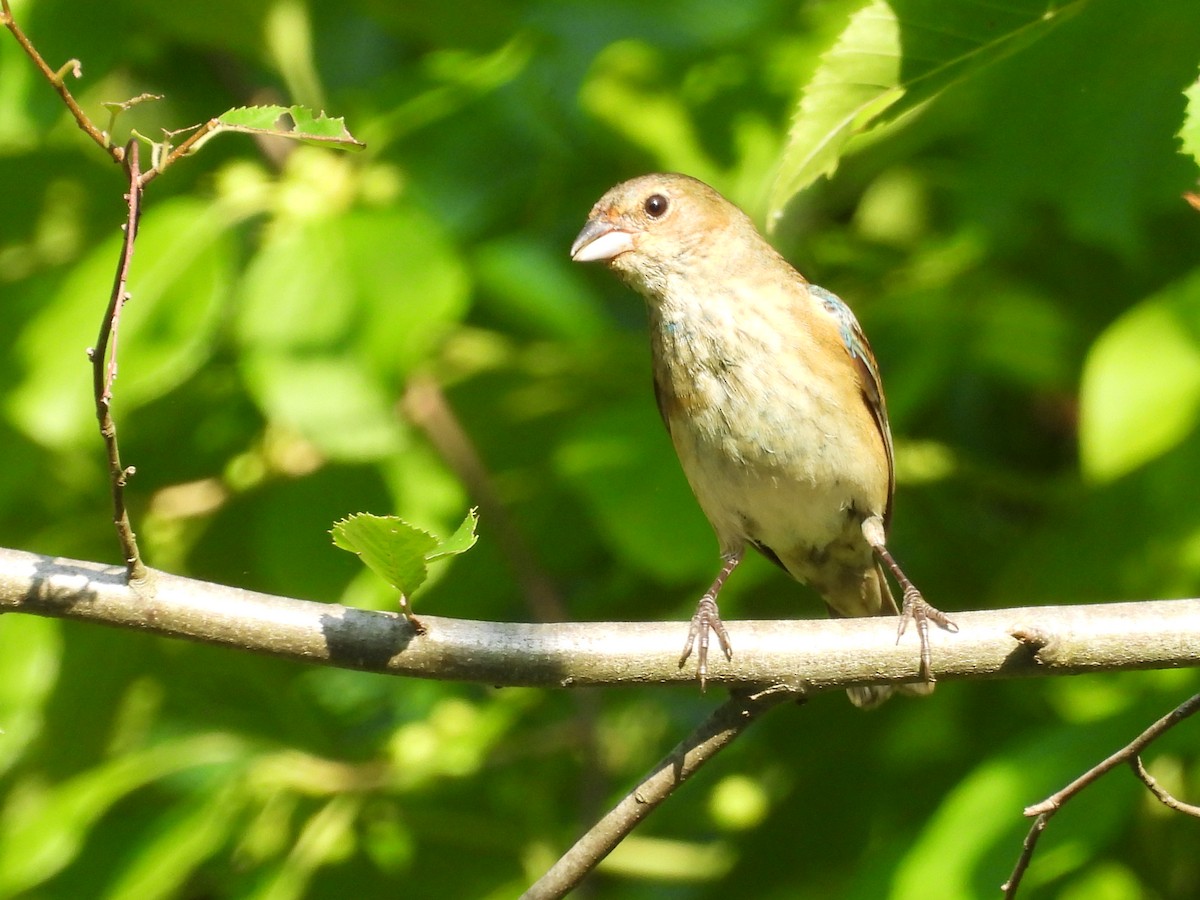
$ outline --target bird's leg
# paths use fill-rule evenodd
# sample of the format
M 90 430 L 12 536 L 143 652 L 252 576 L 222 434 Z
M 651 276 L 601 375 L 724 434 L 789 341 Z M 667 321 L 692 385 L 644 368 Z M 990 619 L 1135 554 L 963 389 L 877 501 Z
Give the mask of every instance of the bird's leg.
M 928 632 L 930 620 L 949 632 L 958 632 L 958 627 L 950 618 L 927 602 L 919 590 L 908 578 L 887 548 L 883 522 L 877 515 L 864 520 L 862 527 L 863 534 L 874 553 L 893 575 L 904 593 L 897 634 L 898 643 L 911 620 L 916 624 L 920 646 L 920 675 L 925 682 L 931 684 L 935 681 L 931 666 L 931 654 Z
M 705 688 L 707 673 L 707 656 L 711 632 L 715 632 L 721 648 L 727 660 L 733 658 L 727 631 L 720 617 L 717 604 L 717 597 L 725 582 L 741 561 L 744 550 L 739 550 L 723 555 L 724 562 L 714 581 L 698 603 L 696 612 L 691 621 L 689 631 L 679 663 L 681 669 L 692 653 L 693 647 L 697 647 L 697 674 L 702 692 Z

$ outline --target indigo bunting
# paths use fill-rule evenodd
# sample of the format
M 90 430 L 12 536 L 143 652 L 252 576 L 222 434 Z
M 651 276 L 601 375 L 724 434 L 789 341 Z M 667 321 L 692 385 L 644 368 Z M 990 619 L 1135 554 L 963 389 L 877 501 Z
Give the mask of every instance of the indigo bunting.
M 852 311 L 835 295 L 806 281 L 758 232 L 749 217 L 706 184 L 680 174 L 651 174 L 616 185 L 597 202 L 570 252 L 574 261 L 601 261 L 648 301 L 656 401 L 690 486 L 718 538 L 722 568 L 697 605 L 679 664 L 683 667 L 695 647 L 698 677 L 704 687 L 711 633 L 728 660 L 733 650 L 717 606 L 718 593 L 750 546 L 819 593 L 834 616 L 900 615 L 897 641 L 911 620 L 919 633 L 921 684 L 904 686 L 916 694 L 932 690 L 928 621 L 957 630 L 945 615 L 927 603 L 890 554 L 885 543 L 894 487 L 893 450 L 880 376 L 870 348 Z M 879 704 L 892 692 L 888 685 L 851 687 L 850 699 L 862 708 Z M 898 610 L 883 569 L 889 569 L 903 590 L 903 610 Z

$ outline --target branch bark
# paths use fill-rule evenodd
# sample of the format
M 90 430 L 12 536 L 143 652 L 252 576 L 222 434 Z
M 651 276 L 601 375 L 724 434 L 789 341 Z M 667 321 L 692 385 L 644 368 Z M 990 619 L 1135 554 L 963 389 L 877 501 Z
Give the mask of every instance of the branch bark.
M 247 650 L 307 662 L 404 676 L 476 682 L 501 686 L 568 686 L 644 683 L 694 683 L 694 670 L 677 668 L 677 647 L 685 622 L 520 624 L 480 622 L 421 615 L 427 633 L 418 635 L 402 616 L 252 592 L 148 570 L 147 578 L 127 584 L 123 568 L 0 549 L 0 612 L 18 612 L 98 623 Z M 1025 608 L 955 613 L 959 633 L 931 632 L 934 675 L 943 680 L 1054 675 L 1200 665 L 1200 599 Z M 731 663 L 719 658 L 710 668 L 709 683 L 749 687 L 781 685 L 807 694 L 854 685 L 918 681 L 919 654 L 915 638 L 907 636 L 897 645 L 893 617 L 875 619 L 736 621 L 729 624 L 735 651 Z

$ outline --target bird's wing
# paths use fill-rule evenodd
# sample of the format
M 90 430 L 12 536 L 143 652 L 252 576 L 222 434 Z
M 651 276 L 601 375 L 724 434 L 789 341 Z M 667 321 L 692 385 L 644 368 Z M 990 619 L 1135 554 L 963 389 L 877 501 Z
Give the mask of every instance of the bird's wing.
M 808 289 L 810 294 L 837 322 L 842 342 L 859 373 L 862 394 L 883 441 L 888 467 L 888 498 L 884 518 L 885 525 L 889 522 L 894 488 L 894 453 L 881 379 L 874 355 L 858 321 L 848 306 L 833 293 L 816 285 L 809 284 Z

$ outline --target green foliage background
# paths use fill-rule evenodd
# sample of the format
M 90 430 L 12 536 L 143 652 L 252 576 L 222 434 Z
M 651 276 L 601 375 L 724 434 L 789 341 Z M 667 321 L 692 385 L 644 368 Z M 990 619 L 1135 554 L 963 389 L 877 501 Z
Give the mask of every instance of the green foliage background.
M 15 14 L 53 65 L 79 57 L 85 79 L 71 83 L 88 111 L 148 90 L 167 96 L 120 121 L 155 136 L 251 102 L 301 103 L 342 117 L 369 149 L 355 156 L 220 137 L 150 187 L 124 324 L 115 408 L 126 461 L 138 467 L 129 498 L 148 563 L 180 574 L 313 599 L 390 609 L 396 597 L 328 538 L 330 524 L 352 512 L 394 513 L 444 536 L 476 502 L 397 402 L 411 376 L 436 379 L 478 450 L 497 492 L 574 619 L 685 619 L 716 565 L 714 540 L 689 495 L 651 401 L 641 302 L 597 268 L 572 266 L 566 251 L 591 205 L 610 184 L 655 169 L 702 176 L 765 222 L 797 267 L 855 307 L 881 359 L 897 443 L 899 485 L 892 545 L 929 598 L 943 610 L 1195 595 L 1199 586 L 1200 214 L 1180 197 L 1196 187 L 1200 94 L 1184 97 L 1200 73 L 1200 7 L 1192 0 L 1077 0 L 1043 21 L 1046 3 L 908 0 L 855 2 L 552 2 L 95 2 L 16 3 Z M 719 700 L 691 689 L 497 690 L 330 671 L 74 624 L 11 615 L 0 625 L 0 895 L 51 897 L 511 897 L 542 872 L 592 820 Z M 591 897 L 970 898 L 996 895 L 1028 827 L 1020 811 L 1121 744 L 1200 684 L 1192 671 L 1014 683 L 944 683 L 928 702 L 897 701 L 868 716 L 834 695 L 773 714 L 653 816 L 590 883 Z M 0 346 L 0 544 L 78 558 L 117 561 L 85 359 L 110 287 L 122 212 L 120 172 L 79 132 L 7 34 L 0 41 L 0 295 L 6 339 Z M 1029 898 L 1191 898 L 1200 882 L 1199 823 L 1164 811 L 1118 772 L 1055 819 L 1027 881 Z M 441 615 L 518 620 L 535 617 L 485 508 L 478 547 L 435 575 L 416 606 Z M 818 616 L 819 604 L 804 590 L 760 564 L 744 566 L 724 594 L 732 617 Z M 1183 796 L 1200 797 L 1194 726 L 1156 748 L 1152 771 Z

